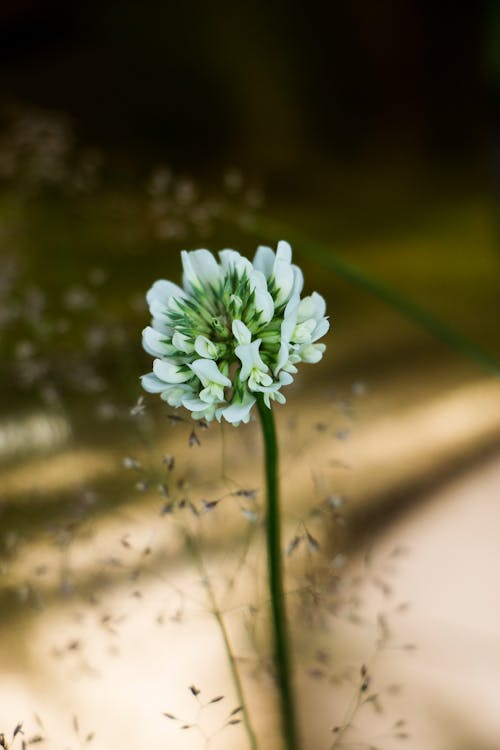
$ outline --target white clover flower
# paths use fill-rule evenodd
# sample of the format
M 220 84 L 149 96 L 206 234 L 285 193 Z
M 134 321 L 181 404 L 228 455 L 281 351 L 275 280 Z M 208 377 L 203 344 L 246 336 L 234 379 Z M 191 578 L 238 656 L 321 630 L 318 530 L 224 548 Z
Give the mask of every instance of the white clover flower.
M 303 277 L 300 269 L 291 263 L 292 253 L 289 243 L 280 240 L 275 253 L 270 247 L 258 247 L 253 263 L 232 249 L 219 252 L 219 263 L 209 250 L 182 251 L 183 288 L 165 280 L 156 281 L 146 295 L 153 321 L 143 332 L 143 347 L 154 359 L 152 372 L 141 377 L 143 389 L 158 394 L 172 407 L 185 406 L 194 418 L 209 421 L 223 418 L 234 425 L 248 421 L 259 392 L 269 408 L 272 400 L 285 403 L 281 388 L 291 383 L 299 362 L 318 362 L 322 357 L 326 345 L 317 342 L 329 329 L 324 300 L 317 292 L 301 299 Z

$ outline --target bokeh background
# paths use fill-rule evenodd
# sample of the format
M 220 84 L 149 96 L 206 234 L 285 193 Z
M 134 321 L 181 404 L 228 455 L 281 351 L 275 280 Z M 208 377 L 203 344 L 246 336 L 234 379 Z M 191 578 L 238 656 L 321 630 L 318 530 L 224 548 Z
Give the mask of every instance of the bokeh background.
M 333 326 L 322 365 L 303 368 L 277 417 L 282 444 L 289 601 L 297 663 L 297 689 L 305 749 L 356 746 L 492 750 L 500 745 L 500 602 L 498 578 L 500 391 L 500 259 L 498 233 L 500 190 L 500 12 L 498 3 L 339 2 L 105 2 L 67 3 L 56 0 L 4 0 L 0 8 L 0 463 L 0 729 L 9 740 L 18 722 L 24 722 L 25 739 L 43 738 L 46 747 L 118 747 L 249 747 L 244 725 L 227 724 L 239 702 L 228 666 L 228 641 L 241 673 L 252 722 L 263 747 L 271 747 L 275 717 L 268 653 L 261 531 L 262 506 L 258 424 L 237 431 L 203 430 L 175 417 L 157 399 L 142 399 L 137 378 L 151 366 L 140 346 L 140 330 L 149 322 L 143 294 L 157 277 L 180 279 L 179 249 L 235 247 L 250 256 L 258 245 L 289 239 L 309 289 L 325 295 Z

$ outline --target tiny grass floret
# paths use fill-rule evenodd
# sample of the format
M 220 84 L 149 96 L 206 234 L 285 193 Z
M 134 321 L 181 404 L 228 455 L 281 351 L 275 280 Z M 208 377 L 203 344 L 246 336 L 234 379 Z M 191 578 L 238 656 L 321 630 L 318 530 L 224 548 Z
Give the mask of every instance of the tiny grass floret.
M 273 401 L 286 402 L 280 388 L 291 383 L 299 362 L 317 363 L 322 357 L 326 345 L 317 342 L 329 329 L 324 300 L 317 292 L 301 299 L 303 276 L 301 270 L 291 262 L 292 252 L 288 242 L 280 241 L 275 252 L 269 247 L 259 246 L 252 262 L 235 251 L 228 249 L 219 252 L 219 262 L 209 250 L 182 251 L 183 287 L 163 279 L 156 281 L 146 295 L 153 322 L 143 332 L 143 347 L 154 359 L 152 371 L 141 378 L 143 388 L 150 393 L 158 393 L 170 406 L 187 408 L 194 418 L 208 421 L 224 419 L 234 425 L 249 421 L 251 410 L 260 392 L 268 409 Z

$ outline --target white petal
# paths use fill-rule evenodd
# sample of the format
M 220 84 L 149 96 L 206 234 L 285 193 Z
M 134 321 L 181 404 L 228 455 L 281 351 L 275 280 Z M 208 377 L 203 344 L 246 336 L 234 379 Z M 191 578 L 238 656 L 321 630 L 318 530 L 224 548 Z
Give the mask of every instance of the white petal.
M 229 249 L 226 249 L 219 252 L 219 256 L 221 261 L 221 265 L 225 273 L 231 268 L 234 268 L 240 276 L 245 271 L 249 274 L 252 270 L 252 265 L 248 259 L 237 252 Z
M 166 340 L 166 336 L 149 326 L 142 331 L 142 344 L 145 351 L 153 357 L 160 357 L 165 356 L 169 352 L 170 342 Z
M 291 265 L 294 275 L 294 279 L 293 288 L 291 293 L 291 297 L 297 296 L 300 297 L 304 284 L 304 280 L 302 272 L 300 268 L 295 265 Z
M 211 422 L 216 414 L 217 408 L 215 404 L 207 404 L 199 399 L 193 398 L 195 399 L 184 399 L 183 403 L 182 405 L 187 409 L 192 412 L 192 417 L 197 420 L 204 419 Z
M 273 386 L 273 380 L 271 376 L 266 373 L 263 373 L 260 369 L 256 372 L 254 371 L 251 375 L 248 381 L 248 386 L 250 390 L 255 391 L 263 391 L 263 390 Z
M 190 371 L 186 368 L 165 360 L 155 359 L 153 363 L 153 371 L 158 378 L 166 383 L 173 384 L 182 383 L 188 381 L 192 376 Z
M 310 344 L 303 347 L 299 351 L 302 361 L 306 363 L 317 363 L 322 359 L 323 353 L 326 348 L 324 344 Z
M 194 352 L 194 347 L 191 339 L 186 335 L 176 331 L 172 338 L 172 343 L 175 348 L 184 353 L 188 354 Z
M 304 343 L 311 343 L 312 339 L 312 335 L 317 326 L 316 322 L 313 318 L 309 318 L 296 326 L 293 333 L 292 337 L 292 341 L 303 344 Z
M 148 373 L 148 374 L 141 376 L 141 384 L 144 390 L 149 393 L 160 393 L 165 390 L 168 386 L 164 381 L 160 380 L 152 373 Z
M 316 308 L 312 296 L 308 296 L 303 298 L 300 302 L 298 310 L 297 321 L 299 323 L 312 318 L 316 318 L 315 312 Z
M 292 250 L 290 244 L 287 242 L 282 240 L 278 242 L 276 256 L 277 259 L 284 260 L 289 263 L 291 263 L 292 255 Z
M 241 422 L 248 422 L 250 418 L 250 412 L 256 400 L 254 396 L 246 394 L 242 401 L 235 401 L 226 408 L 222 409 L 221 413 L 226 421 L 233 424 Z
M 282 341 L 280 348 L 276 365 L 273 372 L 275 377 L 285 365 L 289 358 L 289 342 Z
M 290 384 L 293 382 L 293 378 L 291 374 L 290 373 L 285 371 L 281 371 L 279 375 L 279 378 L 281 385 L 285 386 Z
M 302 322 L 308 319 L 314 318 L 317 321 L 324 317 L 326 309 L 326 304 L 324 298 L 314 291 L 313 294 L 303 298 L 300 302 L 298 313 L 298 322 Z
M 214 383 L 228 387 L 232 385 L 231 380 L 222 374 L 214 361 L 210 359 L 199 359 L 188 365 L 205 387 L 210 383 Z
M 253 292 L 254 290 L 255 302 L 255 307 L 257 311 L 261 313 L 261 323 L 267 323 L 272 319 L 274 312 L 274 302 L 272 296 L 268 291 L 266 279 L 262 272 L 254 269 L 249 275 L 250 281 L 250 287 Z
M 218 351 L 216 344 L 206 337 L 207 336 L 199 335 L 196 338 L 194 348 L 197 354 L 201 357 L 205 359 L 214 359 L 217 357 Z
M 202 389 L 199 394 L 199 398 L 208 405 L 215 404 L 225 401 L 223 386 L 215 385 L 212 384 Z
M 169 300 L 168 305 L 168 311 L 166 312 L 172 311 L 176 313 L 181 313 L 183 312 L 183 308 L 180 303 L 181 299 L 182 298 L 172 296 Z
M 326 308 L 326 304 L 325 300 L 321 295 L 316 292 L 312 292 L 311 299 L 313 300 L 315 308 L 315 313 L 314 317 L 317 319 L 321 318 L 325 316 Z
M 152 314 L 154 314 L 152 307 L 155 302 L 155 309 L 160 309 L 167 310 L 169 301 L 171 297 L 180 297 L 185 296 L 184 292 L 178 285 L 166 280 L 157 280 L 148 291 L 146 295 L 146 299 Z
M 276 401 L 281 404 L 286 403 L 286 399 L 284 395 L 279 390 L 280 385 L 275 383 L 275 386 L 264 391 L 264 401 L 267 407 L 271 409 L 271 401 Z
M 184 399 L 194 395 L 193 389 L 186 384 L 168 385 L 161 395 L 162 400 L 166 401 L 171 407 L 178 407 L 182 405 Z
M 173 333 L 173 329 L 171 327 L 167 322 L 164 314 L 159 317 L 153 317 L 152 319 L 151 326 L 157 331 L 164 334 L 169 337 L 171 337 Z
M 298 307 L 298 302 L 292 298 L 285 309 L 285 313 L 281 328 L 281 343 L 277 361 L 274 372 L 276 376 L 289 359 L 290 347 L 290 343 L 296 322 Z
M 235 348 L 235 354 L 240 360 L 242 364 L 240 375 L 240 380 L 244 381 L 248 379 L 253 369 L 255 368 L 264 372 L 267 372 L 268 368 L 262 360 L 259 353 L 259 348 L 261 343 L 261 339 L 258 339 L 248 344 L 240 345 Z
M 328 318 L 322 318 L 318 323 L 313 333 L 312 340 L 313 342 L 325 335 L 328 331 L 330 326 Z
M 288 261 L 277 258 L 274 267 L 273 273 L 278 291 L 275 301 L 275 305 L 278 306 L 284 303 L 289 299 L 293 289 L 295 275 L 291 265 Z
M 167 305 L 163 303 L 160 299 L 153 297 L 149 305 L 150 312 L 153 317 L 163 319 L 168 312 L 169 309 Z M 171 301 L 177 299 L 174 297 L 170 297 L 168 305 Z
M 182 263 L 184 272 L 183 280 L 193 287 L 200 288 L 207 284 L 215 286 L 221 277 L 221 269 L 211 252 L 205 249 L 200 249 L 189 252 L 185 251 L 181 252 Z
M 209 405 L 205 402 L 198 398 L 185 398 L 181 404 L 190 411 L 194 412 L 199 411 L 204 411 Z
M 214 417 L 217 417 L 218 410 L 214 405 L 209 407 L 204 411 L 192 412 L 191 416 L 195 420 L 204 420 L 205 422 L 209 422 L 213 421 Z M 217 420 L 220 421 L 220 419 Z
M 275 259 L 275 254 L 271 248 L 266 246 L 259 246 L 253 260 L 253 267 L 257 270 L 263 273 L 266 279 L 270 277 L 273 271 Z
M 290 341 L 296 324 L 300 300 L 300 293 L 303 283 L 303 277 L 300 269 L 296 266 L 292 266 L 294 274 L 294 282 L 290 298 L 285 308 L 283 321 L 281 327 L 281 343 L 277 363 L 274 370 L 275 375 L 281 370 L 289 358 Z
M 275 301 L 276 305 L 280 305 L 287 301 L 292 293 L 294 287 L 295 277 L 295 269 L 299 267 L 291 265 L 291 260 L 292 254 L 290 244 L 284 241 L 280 241 L 278 245 L 272 273 L 279 291 Z
M 232 330 L 233 334 L 237 341 L 241 345 L 250 344 L 251 340 L 251 333 L 247 326 L 240 320 L 234 320 L 232 324 Z
M 226 270 L 230 267 L 237 264 L 238 260 L 241 256 L 239 252 L 231 249 L 225 249 L 218 252 L 222 268 Z

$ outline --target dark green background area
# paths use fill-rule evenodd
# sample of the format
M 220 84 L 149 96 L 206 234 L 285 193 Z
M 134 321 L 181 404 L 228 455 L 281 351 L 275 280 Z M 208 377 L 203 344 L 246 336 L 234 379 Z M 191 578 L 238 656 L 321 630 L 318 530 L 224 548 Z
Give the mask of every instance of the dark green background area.
M 390 0 L 374 3 L 367 0 L 299 3 L 288 0 L 206 3 L 195 0 L 178 3 L 116 1 L 67 3 L 56 0 L 20 0 L 3 3 L 0 12 L 0 80 L 2 95 L 69 112 L 75 119 L 84 141 L 133 153 L 148 152 L 175 162 L 177 166 L 204 169 L 229 159 L 264 172 L 293 173 L 297 179 L 312 159 L 319 170 L 323 162 L 337 161 L 430 159 L 463 161 L 476 158 L 486 147 L 485 138 L 491 129 L 490 104 L 494 87 L 495 49 L 494 5 L 405 2 Z
M 98 148 L 105 156 L 105 178 L 97 194 L 80 201 L 52 197 L 15 205 L 11 197 L 3 203 L 2 215 L 31 276 L 48 289 L 59 290 L 98 263 L 114 270 L 109 305 L 124 315 L 126 295 L 147 286 L 157 275 L 175 275 L 180 241 L 158 242 L 147 227 L 144 187 L 151 167 L 162 162 L 171 165 L 177 174 L 191 174 L 208 192 L 219 187 L 224 170 L 234 165 L 265 189 L 266 202 L 252 237 L 223 224 L 207 239 L 187 235 L 181 243 L 190 248 L 204 243 L 215 250 L 231 243 L 250 255 L 259 241 L 276 242 L 265 221 L 274 219 L 292 242 L 299 235 L 300 263 L 311 263 L 310 281 L 345 309 L 351 326 L 371 309 L 369 295 L 340 280 L 325 257 L 340 257 L 411 299 L 497 356 L 500 283 L 497 224 L 500 177 L 499 64 L 500 24 L 496 2 L 465 4 L 355 0 L 301 3 L 288 0 L 245 2 L 84 2 L 69 3 L 58 0 L 9 0 L 0 6 L 0 85 L 3 120 L 14 105 L 35 107 L 68 115 L 78 146 Z M 382 342 L 388 334 L 383 322 L 374 328 L 373 340 Z M 325 251 L 319 259 L 315 242 Z

